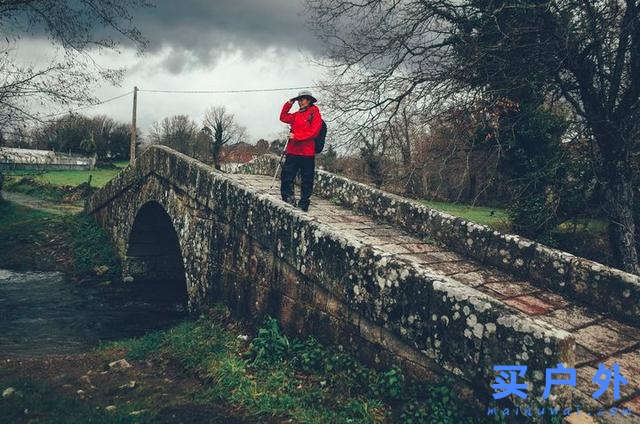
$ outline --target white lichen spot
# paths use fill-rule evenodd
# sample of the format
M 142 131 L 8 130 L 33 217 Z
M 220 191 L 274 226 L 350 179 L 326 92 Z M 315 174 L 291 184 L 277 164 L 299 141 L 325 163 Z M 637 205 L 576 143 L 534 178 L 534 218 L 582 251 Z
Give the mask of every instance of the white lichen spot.
M 482 338 L 484 329 L 484 327 L 482 324 L 478 323 L 474 325 L 473 329 L 473 333 L 476 338 Z
M 630 295 L 630 290 L 628 289 L 624 289 L 623 292 L 623 297 L 628 298 Z
M 437 315 L 435 314 L 432 315 L 432 320 L 435 321 L 437 321 Z
M 490 334 L 495 333 L 496 329 L 496 325 L 493 323 L 486 323 L 485 326 L 487 330 L 488 334 Z
M 515 263 L 517 267 L 520 267 L 524 265 L 524 261 L 520 258 L 516 259 Z
M 477 318 L 475 314 L 471 314 L 467 319 L 466 322 L 468 326 L 473 327 L 474 327 L 477 322 Z
M 552 350 L 548 347 L 545 347 L 544 349 L 544 353 L 547 355 L 551 355 L 552 354 Z
M 464 331 L 464 336 L 468 338 L 471 338 L 472 334 L 472 333 L 467 327 Z
M 448 326 L 449 322 L 449 318 L 448 317 L 443 315 L 441 318 L 441 321 L 446 325 L 444 326 Z
M 465 316 L 468 316 L 470 313 L 470 309 L 466 304 L 463 308 L 463 314 L 464 312 Z
M 460 313 L 456 311 L 455 313 L 454 311 L 453 318 L 455 320 L 456 320 L 460 317 Z
M 354 294 L 357 296 L 359 296 L 360 292 L 360 287 L 357 285 L 356 284 L 353 288 Z

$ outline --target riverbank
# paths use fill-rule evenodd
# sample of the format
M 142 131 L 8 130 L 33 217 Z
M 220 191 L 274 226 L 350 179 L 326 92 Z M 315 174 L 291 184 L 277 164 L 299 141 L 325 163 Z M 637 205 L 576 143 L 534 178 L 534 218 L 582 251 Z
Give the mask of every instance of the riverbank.
M 482 410 L 473 408 L 473 403 L 461 401 L 455 394 L 455 386 L 449 382 L 419 383 L 409 380 L 397 369 L 376 371 L 363 365 L 337 347 L 319 345 L 313 338 L 301 340 L 284 336 L 275 322 L 269 318 L 254 332 L 249 326 L 233 321 L 224 307 L 216 306 L 195 321 L 185 321 L 166 330 L 152 332 L 142 337 L 107 343 L 86 353 L 36 359 L 32 358 L 7 359 L 0 361 L 0 390 L 12 393 L 0 401 L 5 418 L 10 422 L 26 422 L 32 419 L 47 423 L 103 422 L 108 423 L 422 423 L 487 423 Z
M 0 200 L 0 268 L 22 271 L 57 271 L 65 273 L 72 281 L 84 281 L 93 279 L 106 280 L 120 279 L 120 264 L 105 232 L 94 223 L 92 219 L 83 213 L 73 214 L 56 214 L 45 210 L 35 209 L 20 205 L 7 200 Z

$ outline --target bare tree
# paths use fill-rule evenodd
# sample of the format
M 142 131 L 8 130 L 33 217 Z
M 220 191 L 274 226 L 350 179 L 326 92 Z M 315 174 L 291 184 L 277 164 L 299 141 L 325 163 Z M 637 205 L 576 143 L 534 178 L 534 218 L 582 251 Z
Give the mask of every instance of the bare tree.
M 637 202 L 633 187 L 640 179 L 631 159 L 640 152 L 640 7 L 637 0 L 600 0 L 590 1 L 568 0 L 506 0 L 486 2 L 471 0 L 307 0 L 310 25 L 327 47 L 327 65 L 332 73 L 325 85 L 347 84 L 332 92 L 343 106 L 339 111 L 360 122 L 387 113 L 396 114 L 409 95 L 421 100 L 424 113 L 433 115 L 458 102 L 473 102 L 479 98 L 493 99 L 508 98 L 523 88 L 540 94 L 550 101 L 559 101 L 569 106 L 576 124 L 593 140 L 594 164 L 598 170 L 598 178 L 604 184 L 612 245 L 620 266 L 627 271 L 640 274 L 636 219 L 633 212 Z
M 149 2 L 145 0 L 4 0 L 0 2 L 0 26 L 2 30 L 3 45 L 0 49 L 0 131 L 44 118 L 43 114 L 36 111 L 33 106 L 38 104 L 42 110 L 77 104 L 89 103 L 96 100 L 90 93 L 90 88 L 101 80 L 116 84 L 123 76 L 123 70 L 99 67 L 92 58 L 92 54 L 104 49 L 117 51 L 120 41 L 126 40 L 136 46 L 140 52 L 146 47 L 147 42 L 133 23 L 132 11 L 138 8 L 151 6 Z M 29 38 L 49 40 L 51 47 L 51 56 L 46 63 L 35 65 L 20 60 L 17 54 L 19 44 Z
M 190 156 L 194 157 L 194 151 L 199 132 L 198 128 L 198 124 L 186 115 L 174 115 L 152 124 L 149 134 L 149 141 L 153 144 L 159 144 L 164 145 Z
M 247 138 L 246 128 L 237 123 L 233 114 L 229 113 L 224 106 L 211 106 L 204 114 L 203 124 L 211 130 L 211 150 L 214 161 L 214 167 L 219 170 L 221 169 L 219 161 L 221 148 L 227 144 L 234 144 L 244 140 Z

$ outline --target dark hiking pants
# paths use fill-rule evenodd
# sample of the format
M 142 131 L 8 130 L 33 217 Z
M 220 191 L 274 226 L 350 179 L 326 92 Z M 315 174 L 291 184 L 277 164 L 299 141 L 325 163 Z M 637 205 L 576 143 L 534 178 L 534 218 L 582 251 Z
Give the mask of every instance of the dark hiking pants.
M 294 189 L 293 182 L 299 171 L 301 175 L 301 197 L 299 207 L 309 207 L 310 197 L 312 193 L 314 177 L 315 158 L 311 156 L 304 156 L 287 154 L 282 168 L 281 179 L 281 194 L 283 201 L 292 200 Z

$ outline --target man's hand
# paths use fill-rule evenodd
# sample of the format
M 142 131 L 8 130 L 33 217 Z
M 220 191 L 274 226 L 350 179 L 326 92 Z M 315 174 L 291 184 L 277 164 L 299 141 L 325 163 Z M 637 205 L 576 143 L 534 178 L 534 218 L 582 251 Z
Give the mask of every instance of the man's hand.
M 291 133 L 289 135 L 289 140 L 294 140 L 294 135 L 295 134 Z
M 295 103 L 296 99 L 297 98 L 293 98 L 289 100 L 288 103 L 291 104 Z

